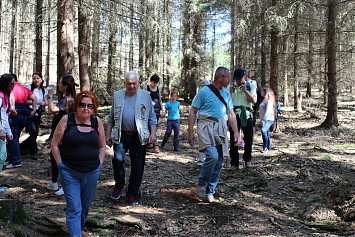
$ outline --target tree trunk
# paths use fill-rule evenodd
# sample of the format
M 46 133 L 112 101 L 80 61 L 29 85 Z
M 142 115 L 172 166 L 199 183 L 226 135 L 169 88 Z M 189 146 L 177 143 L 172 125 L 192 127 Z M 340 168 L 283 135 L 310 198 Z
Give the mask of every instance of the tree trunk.
M 117 38 L 117 23 L 116 19 L 117 13 L 117 5 L 116 1 L 111 0 L 110 3 L 110 19 L 109 32 L 108 53 L 109 51 L 108 60 L 108 65 L 107 86 L 107 90 L 108 94 L 112 96 L 114 92 L 114 88 L 113 88 L 115 77 L 116 54 Z
M 324 64 L 324 72 L 323 89 L 324 89 L 323 94 L 324 95 L 323 98 L 323 104 L 326 105 L 327 105 L 328 99 L 328 86 L 327 73 L 326 73 L 328 70 L 327 56 L 325 53 Z
M 78 24 L 79 40 L 78 44 L 79 58 L 79 66 L 80 88 L 81 91 L 89 91 L 90 89 L 89 69 L 90 47 L 90 33 L 91 35 L 90 26 L 90 21 L 88 5 L 88 0 L 79 0 L 78 17 Z
M 100 10 L 97 10 L 93 11 L 93 24 L 92 37 L 91 64 L 90 68 L 91 84 L 91 89 L 94 93 L 97 90 L 99 82 L 99 58 L 100 30 Z M 95 4 L 96 8 L 97 9 L 101 9 L 100 4 L 101 6 L 101 0 L 97 0 L 93 2 Z
M 266 86 L 267 82 L 266 84 L 266 50 L 267 50 L 265 45 L 266 39 L 266 28 L 265 24 L 266 24 L 264 19 L 264 15 L 263 14 L 262 18 L 263 23 L 261 27 L 261 42 L 260 46 L 261 58 L 261 70 L 260 74 L 261 80 L 261 87 Z
M 306 97 L 311 97 L 311 88 L 313 77 L 312 75 L 313 71 L 313 55 L 312 50 L 313 52 L 313 41 L 314 39 L 312 29 L 312 23 L 311 19 L 312 15 L 310 14 L 309 13 L 308 30 L 308 60 L 307 58 L 308 64 L 308 73 L 307 86 Z
M 36 72 L 40 72 L 42 75 L 42 31 L 43 11 L 43 0 L 36 0 L 36 18 L 35 16 L 36 24 L 36 44 L 35 42 L 36 48 L 36 58 L 35 63 L 36 61 L 35 70 Z
M 213 81 L 215 68 L 214 61 L 215 63 L 215 48 L 216 32 L 216 23 L 213 19 L 213 33 L 211 47 L 212 54 L 211 57 L 211 81 Z
M 184 91 L 183 97 L 185 102 L 188 102 L 189 98 L 188 87 L 189 87 L 190 73 L 190 58 L 189 53 L 191 41 L 191 32 L 190 19 L 190 15 L 189 11 L 191 2 L 187 1 L 184 1 L 183 11 L 182 28 L 182 37 L 183 35 L 182 42 L 182 64 L 181 77 L 183 81 L 184 89 L 183 87 Z
M 271 39 L 270 64 L 270 86 L 273 91 L 275 96 L 275 100 L 278 101 L 278 35 L 278 31 L 276 27 L 277 26 L 273 26 L 271 30 Z M 275 6 L 277 5 L 277 1 L 273 0 L 271 5 Z
M 145 25 L 146 25 L 145 21 L 146 17 L 145 10 L 146 9 L 145 4 L 145 0 L 141 0 L 140 9 L 141 13 L 140 14 L 139 26 L 138 39 L 139 55 L 138 64 L 139 70 L 138 68 L 139 74 L 141 79 L 143 79 L 145 72 L 144 74 L 145 69 L 144 64 L 144 39 Z
M 167 62 L 166 69 L 166 78 L 167 90 L 169 98 L 170 98 L 171 86 L 171 51 L 172 31 L 172 2 L 171 0 L 167 0 L 166 3 L 167 24 L 167 55 L 166 64 Z
M 58 0 L 58 10 L 57 33 L 57 82 L 59 82 L 62 76 L 68 74 L 74 75 L 74 68 L 75 64 L 74 57 L 74 14 L 73 10 L 74 0 Z M 58 97 L 59 101 L 62 97 L 62 92 L 61 94 L 58 88 L 57 89 Z
M 283 105 L 285 106 L 289 106 L 289 102 L 288 95 L 289 97 L 288 86 L 288 62 L 287 64 L 288 58 L 288 37 L 286 34 L 283 39 L 283 43 L 284 59 L 284 74 L 283 72 L 284 80 L 284 88 Z
M 300 99 L 299 87 L 299 82 L 298 55 L 298 23 L 297 21 L 298 17 L 298 13 L 299 5 L 297 5 L 295 10 L 294 21 L 295 30 L 294 35 L 294 109 L 297 111 L 302 111 L 302 107 Z
M 230 10 L 231 18 L 231 39 L 230 46 L 231 44 L 230 51 L 230 62 L 231 60 L 230 67 L 230 71 L 232 72 L 234 71 L 235 63 L 234 65 L 235 53 L 235 28 L 236 30 L 235 21 L 235 5 L 236 0 L 231 0 L 230 2 L 231 12 Z M 213 67 L 212 70 L 215 70 Z
M 337 95 L 336 66 L 336 52 L 337 48 L 336 31 L 337 7 L 338 1 L 334 0 L 328 0 L 328 14 L 327 37 L 327 45 L 328 67 L 328 99 L 327 116 L 325 120 L 322 125 L 326 127 L 337 126 L 339 125 L 337 114 L 338 110 L 337 99 Z
M 134 15 L 134 10 L 133 3 L 131 3 L 130 6 L 131 10 L 130 15 L 130 37 L 129 54 L 129 71 L 133 70 L 133 59 L 134 51 L 133 53 L 134 47 L 133 48 L 134 42 L 134 21 L 133 23 Z
M 14 63 L 15 45 L 16 26 L 17 7 L 17 0 L 13 0 L 12 3 L 12 14 L 11 27 L 10 46 L 10 54 L 9 56 L 10 60 L 9 69 L 9 73 L 14 73 Z
M 50 80 L 50 50 L 51 36 L 50 38 L 51 32 L 51 11 L 51 0 L 48 0 L 47 18 L 48 23 L 47 32 L 47 48 L 46 65 L 46 71 L 45 76 L 46 74 L 46 84 L 48 87 Z

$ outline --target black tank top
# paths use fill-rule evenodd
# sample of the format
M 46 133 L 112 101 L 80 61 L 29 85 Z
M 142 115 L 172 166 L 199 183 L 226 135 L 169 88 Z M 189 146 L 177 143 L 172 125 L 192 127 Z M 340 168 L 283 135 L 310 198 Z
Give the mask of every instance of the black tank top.
M 74 113 L 69 113 L 68 116 L 67 128 L 65 130 L 60 148 L 60 152 L 63 163 L 70 168 L 78 172 L 84 173 L 88 173 L 93 171 L 98 168 L 100 164 L 99 155 L 99 143 L 98 122 L 95 116 L 91 115 L 91 132 L 80 132 L 77 127 Z
M 151 98 L 154 106 L 155 111 L 160 110 L 161 110 L 160 102 L 159 97 L 159 89 L 157 85 L 157 89 L 156 91 L 152 91 L 149 86 L 148 84 L 147 86 L 147 91 L 151 92 L 150 93 Z

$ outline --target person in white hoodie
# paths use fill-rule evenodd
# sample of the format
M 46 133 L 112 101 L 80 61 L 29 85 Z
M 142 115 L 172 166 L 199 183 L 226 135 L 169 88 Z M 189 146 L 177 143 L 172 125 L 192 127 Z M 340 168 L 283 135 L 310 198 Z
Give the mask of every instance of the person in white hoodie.
M 12 141 L 13 135 L 10 128 L 8 120 L 8 114 L 7 112 L 8 110 L 10 94 L 14 86 L 15 80 L 11 74 L 4 74 L 1 76 L 0 83 L 0 101 L 1 111 L 0 134 L 0 174 L 1 172 L 4 164 L 7 158 L 6 142 L 6 138 L 7 139 Z M 5 190 L 5 187 L 0 187 L 0 192 Z

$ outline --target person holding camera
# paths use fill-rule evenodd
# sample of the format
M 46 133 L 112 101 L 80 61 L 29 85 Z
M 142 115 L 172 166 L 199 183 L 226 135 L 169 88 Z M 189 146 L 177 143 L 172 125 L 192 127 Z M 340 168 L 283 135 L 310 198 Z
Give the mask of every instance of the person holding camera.
M 251 156 L 253 140 L 253 104 L 255 104 L 257 99 L 256 88 L 255 84 L 245 81 L 247 74 L 245 69 L 237 68 L 234 72 L 233 81 L 228 87 L 231 94 L 234 110 L 238 123 L 238 130 L 242 129 L 244 136 L 244 144 L 245 142 L 243 159 L 245 163 L 245 167 L 250 168 L 251 166 Z M 239 169 L 239 156 L 238 147 L 234 146 L 230 146 L 231 170 L 235 170 Z M 234 133 L 232 129 L 230 129 L 230 135 L 231 145 L 234 140 Z

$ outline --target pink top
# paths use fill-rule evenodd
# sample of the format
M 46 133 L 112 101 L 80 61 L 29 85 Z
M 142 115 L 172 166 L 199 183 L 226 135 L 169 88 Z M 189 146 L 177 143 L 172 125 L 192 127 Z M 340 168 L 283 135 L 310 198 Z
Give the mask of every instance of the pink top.
M 1 92 L 0 93 L 0 97 L 1 97 L 3 102 L 2 103 L 1 107 L 5 109 L 6 109 L 9 101 L 9 99 L 8 95 Z

